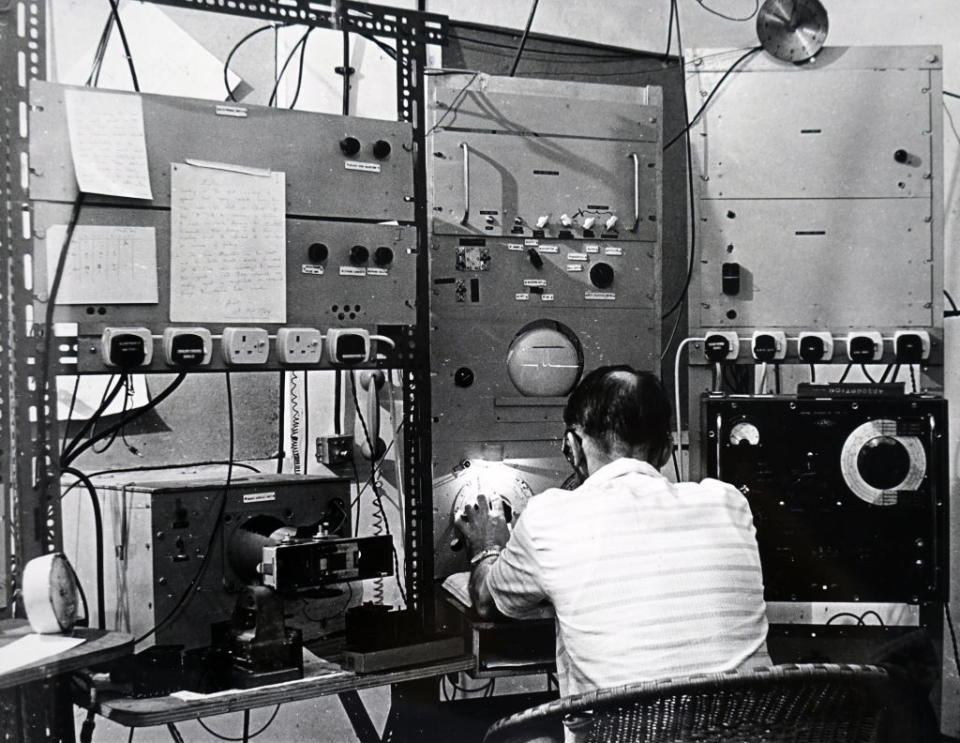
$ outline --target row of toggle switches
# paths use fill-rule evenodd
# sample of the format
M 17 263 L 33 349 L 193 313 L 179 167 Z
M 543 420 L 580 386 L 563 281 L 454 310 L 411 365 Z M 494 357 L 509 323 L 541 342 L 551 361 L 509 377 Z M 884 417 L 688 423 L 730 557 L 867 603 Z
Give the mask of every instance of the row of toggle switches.
M 889 339 L 876 331 L 855 331 L 836 339 L 831 332 L 801 332 L 797 337 L 788 339 L 784 331 L 774 330 L 754 331 L 749 341 L 752 358 L 759 362 L 774 362 L 786 359 L 789 339 L 797 341 L 797 359 L 807 363 L 826 363 L 834 360 L 835 342 L 845 343 L 847 360 L 852 363 L 871 363 L 880 361 L 884 354 L 884 340 L 890 340 L 896 363 L 919 363 L 929 358 L 931 346 L 930 334 L 926 331 L 903 330 L 897 331 Z M 734 331 L 716 331 L 707 334 L 704 339 L 704 353 L 707 360 L 716 363 L 736 360 L 740 353 L 740 336 Z
M 213 341 L 219 337 L 223 362 L 231 366 L 258 366 L 267 364 L 270 359 L 270 336 L 265 328 L 253 327 L 226 327 L 221 336 L 214 336 L 209 329 L 200 327 L 167 327 L 161 337 L 165 363 L 171 367 L 188 368 L 210 365 L 213 354 Z M 274 337 L 276 359 L 281 363 L 291 365 L 316 365 L 324 358 L 332 365 L 354 365 L 368 362 L 374 358 L 374 344 L 381 341 L 393 349 L 394 341 L 386 336 L 371 334 L 368 330 L 360 328 L 329 328 L 324 336 L 317 328 L 280 328 Z M 153 359 L 153 335 L 149 329 L 142 327 L 111 327 L 104 330 L 101 336 L 101 357 L 107 367 L 129 370 L 151 366 Z

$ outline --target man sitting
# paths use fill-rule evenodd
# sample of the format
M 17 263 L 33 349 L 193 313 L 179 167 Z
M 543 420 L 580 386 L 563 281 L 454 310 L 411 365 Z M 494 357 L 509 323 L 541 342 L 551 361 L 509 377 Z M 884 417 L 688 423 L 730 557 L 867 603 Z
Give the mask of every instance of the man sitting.
M 562 696 L 639 681 L 771 664 L 766 647 L 767 624 L 760 564 L 751 512 L 744 496 L 730 485 L 710 478 L 700 483 L 672 484 L 658 472 L 671 456 L 670 403 L 656 376 L 624 366 L 598 368 L 585 376 L 568 400 L 564 413 L 563 451 L 582 483 L 574 490 L 550 489 L 532 499 L 509 533 L 500 499 L 481 496 L 457 515 L 455 522 L 467 541 L 471 564 L 470 592 L 475 609 L 483 619 L 499 613 L 516 618 L 547 601 L 556 613 L 558 681 Z

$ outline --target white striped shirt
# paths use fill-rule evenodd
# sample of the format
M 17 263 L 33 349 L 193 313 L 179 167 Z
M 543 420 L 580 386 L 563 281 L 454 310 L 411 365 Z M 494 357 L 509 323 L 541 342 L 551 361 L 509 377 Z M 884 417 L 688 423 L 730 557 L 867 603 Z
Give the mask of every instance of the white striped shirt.
M 558 677 L 562 696 L 639 681 L 770 664 L 765 642 L 767 627 L 760 563 L 751 512 L 744 496 L 730 485 L 710 478 L 700 483 L 672 484 L 647 462 L 623 457 L 602 467 L 574 491 L 551 489 L 531 499 L 515 526 L 511 538 L 489 573 L 488 586 L 500 612 L 518 618 L 544 601 L 551 603 L 556 612 Z

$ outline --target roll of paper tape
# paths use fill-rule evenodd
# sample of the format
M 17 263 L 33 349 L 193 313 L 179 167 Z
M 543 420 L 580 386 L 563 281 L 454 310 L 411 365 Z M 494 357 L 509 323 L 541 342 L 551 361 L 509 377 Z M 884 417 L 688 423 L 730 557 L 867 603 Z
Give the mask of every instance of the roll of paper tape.
M 22 597 L 28 620 L 34 632 L 41 634 L 53 634 L 71 630 L 77 620 L 79 596 L 79 584 L 75 571 L 63 553 L 52 553 L 32 559 L 28 562 L 23 573 Z

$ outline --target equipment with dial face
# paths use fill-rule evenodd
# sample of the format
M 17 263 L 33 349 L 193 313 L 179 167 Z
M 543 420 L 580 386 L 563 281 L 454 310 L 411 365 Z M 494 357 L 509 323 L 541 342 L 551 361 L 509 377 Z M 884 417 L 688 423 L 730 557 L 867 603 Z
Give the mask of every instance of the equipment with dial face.
M 766 51 L 781 60 L 798 63 L 812 58 L 823 47 L 829 27 L 826 10 L 818 0 L 767 0 L 758 12 L 756 26 L 758 38 Z
M 783 396 L 753 398 L 706 396 L 702 403 L 705 428 L 702 442 L 706 475 L 732 484 L 745 494 L 754 516 L 767 601 L 870 601 L 912 603 L 942 598 L 945 593 L 947 500 L 946 400 L 906 395 L 880 398 L 808 399 Z

